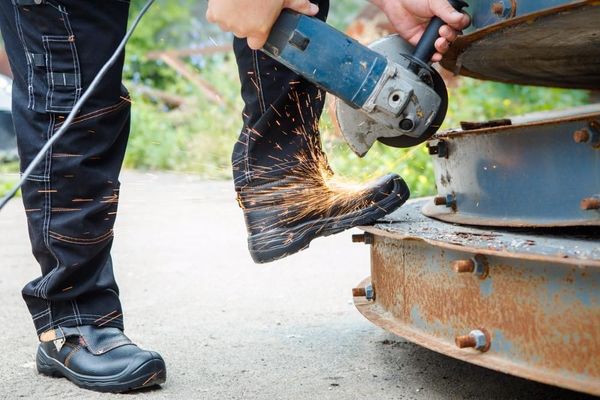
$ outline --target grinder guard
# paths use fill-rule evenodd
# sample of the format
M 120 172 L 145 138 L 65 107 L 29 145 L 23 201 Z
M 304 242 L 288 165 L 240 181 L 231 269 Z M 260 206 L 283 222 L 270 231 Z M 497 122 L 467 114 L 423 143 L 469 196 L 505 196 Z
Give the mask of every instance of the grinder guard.
M 448 95 L 444 81 L 437 71 L 428 65 L 414 59 L 411 55 L 414 51 L 414 47 L 398 35 L 392 35 L 373 42 L 369 48 L 387 58 L 390 63 L 397 63 L 405 74 L 409 74 L 409 69 L 416 69 L 422 83 L 414 88 L 415 92 L 409 101 L 416 113 L 415 124 L 423 124 L 425 128 L 420 135 L 416 136 L 408 134 L 400 126 L 384 125 L 375 120 L 372 115 L 352 107 L 340 99 L 336 99 L 336 113 L 339 125 L 347 143 L 358 156 L 363 157 L 377 140 L 388 146 L 403 148 L 415 146 L 424 142 L 437 132 L 445 118 L 448 106 Z M 423 112 L 423 93 L 430 92 L 432 88 L 439 98 L 439 104 L 430 115 L 425 116 Z M 427 85 L 427 90 L 423 87 Z

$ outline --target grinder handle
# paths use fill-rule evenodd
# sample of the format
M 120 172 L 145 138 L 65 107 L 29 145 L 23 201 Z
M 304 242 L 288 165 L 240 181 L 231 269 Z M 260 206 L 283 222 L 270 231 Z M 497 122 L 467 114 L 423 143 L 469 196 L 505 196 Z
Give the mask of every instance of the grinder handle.
M 428 64 L 433 56 L 436 52 L 435 45 L 436 40 L 439 38 L 439 29 L 446 23 L 439 17 L 432 18 L 425 31 L 422 37 L 418 43 L 413 54 L 415 58 L 427 64 Z M 461 10 L 469 5 L 469 4 L 461 0 L 449 0 L 449 3 L 458 11 L 463 11 Z

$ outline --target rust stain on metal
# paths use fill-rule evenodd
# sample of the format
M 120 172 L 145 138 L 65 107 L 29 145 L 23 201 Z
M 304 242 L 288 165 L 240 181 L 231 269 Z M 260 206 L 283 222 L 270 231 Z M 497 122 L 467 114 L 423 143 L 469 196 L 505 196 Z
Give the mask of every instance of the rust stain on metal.
M 496 120 L 492 120 L 480 122 L 461 121 L 460 124 L 462 130 L 472 130 L 489 128 L 496 127 L 502 127 L 512 125 L 512 119 L 498 119 Z
M 516 16 L 517 10 L 517 0 L 511 0 L 511 4 L 510 13 L 507 15 L 505 15 L 505 6 L 503 1 L 500 1 L 492 4 L 491 10 L 493 14 L 497 15 L 499 17 L 513 18 Z
M 536 121 L 528 122 L 520 124 L 513 124 L 501 126 L 484 127 L 470 130 L 450 130 L 439 132 L 430 139 L 430 141 L 458 138 L 468 135 L 483 135 L 499 133 L 508 133 L 520 130 L 525 127 L 548 127 L 571 122 L 586 122 L 591 125 L 600 115 L 597 111 L 591 111 L 589 113 L 563 117 L 543 119 Z
M 450 350 L 448 344 L 454 345 L 454 339 L 473 327 L 484 326 L 491 332 L 501 334 L 488 353 L 492 358 L 478 359 L 479 365 L 536 380 L 600 395 L 600 339 L 595 333 L 600 331 L 600 304 L 592 294 L 600 290 L 597 270 L 575 264 L 570 266 L 540 261 L 532 261 L 493 257 L 489 257 L 489 277 L 486 281 L 455 274 L 451 267 L 453 260 L 470 258 L 472 254 L 439 248 L 418 240 L 399 240 L 377 235 L 371 252 L 372 268 L 372 282 L 377 291 L 376 307 L 383 314 L 394 316 L 386 322 L 371 320 L 389 329 L 418 337 L 419 344 L 455 357 L 466 359 L 466 355 Z M 588 285 L 585 290 L 591 297 L 580 296 L 581 285 Z

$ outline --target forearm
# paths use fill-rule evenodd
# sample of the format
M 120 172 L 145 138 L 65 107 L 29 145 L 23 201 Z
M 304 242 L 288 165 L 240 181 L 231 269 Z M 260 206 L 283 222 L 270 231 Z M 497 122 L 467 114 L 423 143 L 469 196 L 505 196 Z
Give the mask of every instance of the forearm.
M 263 46 L 273 25 L 283 9 L 289 8 L 297 12 L 312 16 L 317 14 L 319 10 L 317 5 L 313 4 L 308 0 L 264 0 L 260 1 L 248 0 L 209 0 L 206 16 L 208 21 L 217 24 L 225 31 L 231 32 L 239 38 L 246 38 L 250 47 L 257 50 Z

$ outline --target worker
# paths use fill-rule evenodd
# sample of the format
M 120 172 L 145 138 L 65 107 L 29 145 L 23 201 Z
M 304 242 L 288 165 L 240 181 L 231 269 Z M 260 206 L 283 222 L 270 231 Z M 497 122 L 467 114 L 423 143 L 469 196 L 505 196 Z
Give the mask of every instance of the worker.
M 91 390 L 121 392 L 165 382 L 166 366 L 159 353 L 142 350 L 124 335 L 123 315 L 110 254 L 120 189 L 118 180 L 129 133 L 131 100 L 121 81 L 124 59 L 121 55 L 78 114 L 66 135 L 49 150 L 22 189 L 33 253 L 43 274 L 25 286 L 22 293 L 40 339 L 36 361 L 37 369 L 42 374 L 65 377 L 77 385 Z M 249 227 L 250 252 L 257 262 L 268 262 L 305 248 L 313 238 L 370 222 L 400 206 L 409 195 L 402 179 L 392 174 L 369 186 L 341 197 L 340 204 L 330 199 L 325 211 L 317 199 L 332 198 L 324 181 L 301 177 L 302 165 L 326 178 L 331 174 L 320 151 L 317 123 L 323 107 L 323 92 L 259 52 L 278 14 L 285 8 L 326 19 L 328 1 L 312 4 L 305 0 L 209 0 L 208 19 L 236 35 L 235 52 L 239 66 L 244 102 L 244 127 L 233 153 L 234 184 Z M 66 117 L 126 33 L 129 0 L 14 0 L 0 2 L 0 25 L 14 76 L 13 113 L 22 168 L 27 166 L 47 140 L 61 127 Z M 460 30 L 468 24 L 468 16 L 457 12 L 444 0 L 375 0 L 402 36 L 415 43 L 434 14 L 449 24 L 441 28 L 434 59 L 438 61 Z

